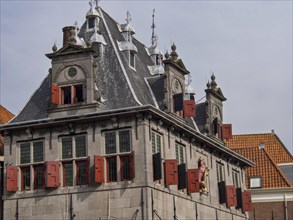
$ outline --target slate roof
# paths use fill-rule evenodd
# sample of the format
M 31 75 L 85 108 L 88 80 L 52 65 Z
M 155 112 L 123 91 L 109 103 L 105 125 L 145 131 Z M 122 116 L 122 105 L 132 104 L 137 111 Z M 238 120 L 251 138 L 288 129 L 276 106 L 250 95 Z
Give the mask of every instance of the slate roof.
M 293 163 L 293 158 L 290 153 L 282 143 L 276 134 L 272 133 L 265 133 L 263 134 L 256 134 L 234 135 L 232 139 L 227 142 L 227 146 L 234 151 L 239 154 L 254 162 L 256 166 L 247 168 L 246 173 L 246 184 L 249 188 L 249 176 L 262 176 L 262 188 L 275 188 L 292 187 L 285 174 L 281 170 L 278 165 L 280 163 Z M 260 144 L 265 148 L 261 149 Z
M 102 18 L 99 24 L 99 34 L 103 36 L 107 44 L 105 47 L 105 54 L 101 57 L 95 58 L 98 64 L 97 71 L 97 86 L 101 92 L 102 96 L 105 101 L 101 110 L 114 109 L 144 105 L 152 105 L 157 107 L 153 97 L 158 98 L 159 107 L 163 107 L 162 103 L 164 92 L 163 88 L 158 88 L 158 86 L 163 86 L 161 77 L 155 77 L 151 80 L 148 78 L 153 76 L 152 75 L 147 67 L 154 64 L 151 58 L 148 54 L 145 45 L 141 43 L 133 36 L 133 44 L 137 47 L 138 51 L 136 55 L 136 66 L 135 70 L 128 65 L 128 60 L 123 51 L 120 51 L 117 42 L 126 41 L 119 30 L 117 22 L 112 19 L 108 14 L 101 9 Z M 50 92 L 51 79 L 51 75 L 49 74 L 32 96 L 28 102 L 18 115 L 13 119 L 11 123 L 16 123 L 47 118 L 50 102 L 51 90 Z M 86 21 L 80 29 L 78 36 L 89 40 L 93 33 L 87 32 L 85 31 L 86 25 Z M 151 82 L 152 86 L 148 85 L 146 78 Z M 154 92 L 150 91 L 150 88 L 154 89 Z M 156 78 L 159 82 L 154 82 Z M 162 95 L 158 93 L 163 92 Z
M 201 131 L 199 132 L 204 132 L 205 128 L 206 120 L 206 103 L 198 103 L 200 104 L 196 104 L 196 114 L 194 119 L 197 125 L 199 130 Z

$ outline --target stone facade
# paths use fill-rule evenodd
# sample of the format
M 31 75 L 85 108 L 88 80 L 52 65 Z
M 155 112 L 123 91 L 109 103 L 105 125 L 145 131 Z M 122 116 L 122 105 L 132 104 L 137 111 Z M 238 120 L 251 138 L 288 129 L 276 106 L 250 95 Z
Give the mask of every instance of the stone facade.
M 127 24 L 118 24 L 97 5 L 94 9 L 92 0 L 91 7 L 81 28 L 71 26 L 63 28 L 64 34 L 64 45 L 58 50 L 55 44 L 52 49 L 54 51 L 46 56 L 53 61 L 48 76 L 17 117 L 7 125 L 0 128 L 5 135 L 5 170 L 4 219 L 188 219 L 247 219 L 247 208 L 252 202 L 248 199 L 244 200 L 241 196 L 245 189 L 245 168 L 253 165 L 250 161 L 228 149 L 219 135 L 207 132 L 201 133 L 195 122 L 195 105 L 194 94 L 185 90 L 185 77 L 189 72 L 178 55 L 174 43 L 170 55 L 166 54 L 164 62 L 159 62 L 159 72 L 150 72 L 151 67 L 157 67 L 158 63 L 153 61 L 153 56 L 160 58 L 161 54 L 152 44 L 152 55 L 145 46 L 133 37 L 134 31 L 130 26 L 130 14 L 127 12 Z M 225 99 L 213 79 L 209 100 L 221 95 L 217 102 L 221 108 L 220 113 L 222 117 L 222 104 Z M 220 116 L 212 114 L 211 108 L 202 115 L 208 119 L 204 124 L 209 123 L 212 128 L 212 119 Z M 204 162 L 205 166 L 199 167 L 199 160 Z M 236 194 L 236 188 L 240 190 L 240 195 Z M 221 117 L 219 125 L 223 122 Z

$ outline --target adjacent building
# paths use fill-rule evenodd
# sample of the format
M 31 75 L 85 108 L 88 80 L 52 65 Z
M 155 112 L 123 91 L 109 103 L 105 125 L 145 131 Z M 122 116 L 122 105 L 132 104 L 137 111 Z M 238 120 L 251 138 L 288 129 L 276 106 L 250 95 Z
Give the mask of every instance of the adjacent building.
M 3 189 L 4 179 L 4 143 L 4 139 L 3 135 L 0 134 L 0 219 L 3 219 L 3 203 L 2 198 L 4 187 Z M 0 126 L 5 124 L 9 122 L 14 116 L 13 114 L 4 107 L 1 104 L 0 106 Z
M 293 157 L 275 133 L 273 129 L 271 133 L 234 135 L 227 143 L 230 149 L 247 158 L 255 163 L 254 167 L 249 167 L 246 171 L 246 186 L 252 194 L 252 205 L 253 209 L 250 213 L 250 219 L 257 220 L 267 219 L 282 220 L 293 220 Z
M 80 28 L 76 25 L 63 27 L 63 44 L 59 49 L 55 44 L 47 55 L 52 64 L 47 76 L 22 110 L 10 123 L 0 128 L 5 136 L 5 172 L 4 219 L 168 219 L 248 219 L 247 211 L 251 210 L 251 197 L 245 186 L 245 169 L 253 165 L 251 161 L 229 149 L 223 142 L 232 137 L 232 125 L 223 123 L 223 103 L 226 99 L 218 86 L 213 74 L 206 90 L 207 100 L 199 107 L 195 106 L 194 91 L 185 82 L 190 74 L 177 53 L 175 43 L 171 48 L 171 53 L 163 56 L 158 48 L 153 19 L 152 45 L 146 46 L 134 37 L 135 31 L 131 24 L 131 17 L 128 11 L 125 24 L 118 23 L 98 5 L 98 1 L 90 1 L 90 9 L 86 14 L 86 20 Z

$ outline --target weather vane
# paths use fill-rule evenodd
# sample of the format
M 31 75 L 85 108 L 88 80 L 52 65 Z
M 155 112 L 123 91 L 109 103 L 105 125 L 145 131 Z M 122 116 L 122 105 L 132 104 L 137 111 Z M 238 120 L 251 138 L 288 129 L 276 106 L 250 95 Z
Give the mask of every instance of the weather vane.
M 129 11 L 127 11 L 126 17 L 125 21 L 126 19 L 127 24 L 129 24 L 132 20 L 131 15 Z
M 156 27 L 154 19 L 155 17 L 155 9 L 153 9 L 153 13 L 152 17 L 153 19 L 151 29 L 152 27 L 152 39 L 151 37 L 152 42 L 152 46 L 156 46 L 154 45 L 158 43 L 156 42 L 157 40 L 155 34 L 155 27 Z

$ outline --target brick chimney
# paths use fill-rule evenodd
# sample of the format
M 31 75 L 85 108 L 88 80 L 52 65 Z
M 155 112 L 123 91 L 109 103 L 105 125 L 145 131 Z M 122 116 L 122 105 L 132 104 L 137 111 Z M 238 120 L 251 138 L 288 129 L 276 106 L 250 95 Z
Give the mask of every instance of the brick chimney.
M 64 46 L 68 43 L 71 36 L 71 31 L 76 29 L 75 28 L 74 26 L 67 26 L 62 29 L 63 33 L 63 46 Z

